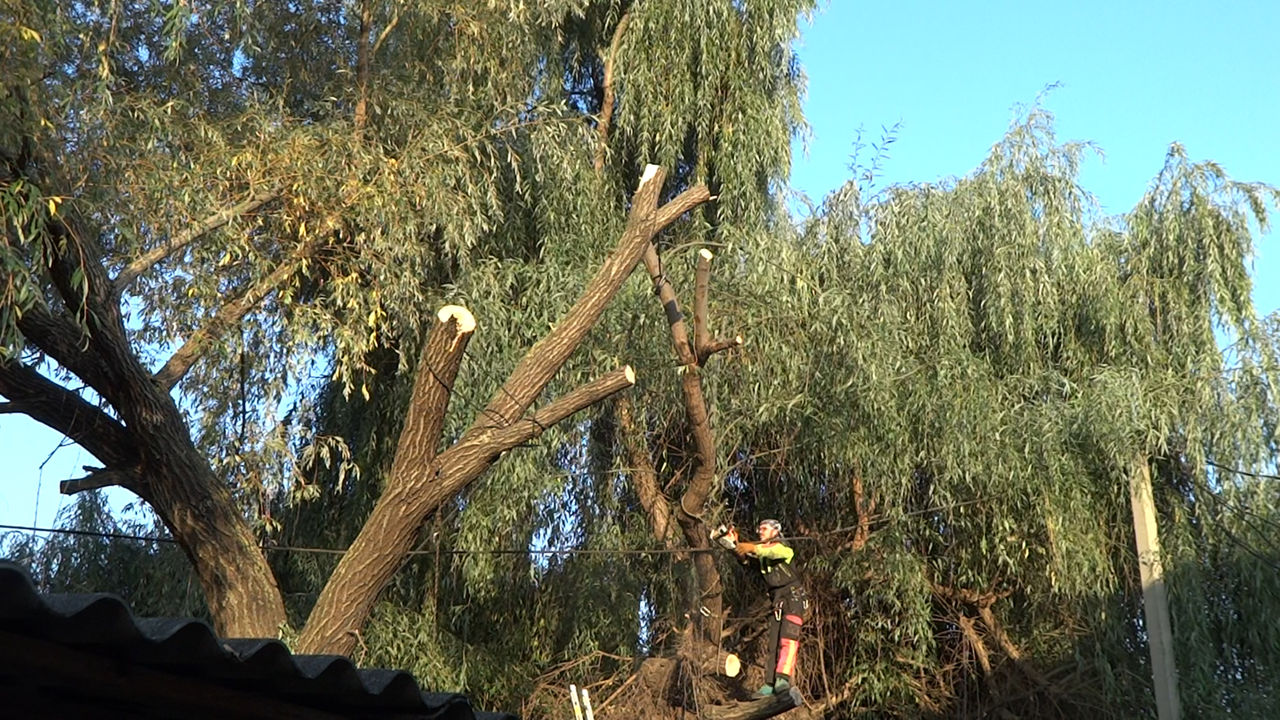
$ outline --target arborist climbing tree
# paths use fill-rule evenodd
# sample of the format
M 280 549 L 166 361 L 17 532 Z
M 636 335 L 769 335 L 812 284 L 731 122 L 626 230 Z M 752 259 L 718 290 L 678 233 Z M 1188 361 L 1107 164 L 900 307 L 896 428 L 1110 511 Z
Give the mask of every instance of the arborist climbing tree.
M 744 563 L 757 563 L 769 592 L 772 608 L 769 618 L 770 654 L 765 663 L 765 683 L 755 695 L 762 697 L 789 691 L 797 656 L 801 629 L 809 611 L 809 603 L 794 563 L 794 550 L 783 540 L 781 523 L 774 519 L 764 519 L 758 526 L 759 542 L 739 542 L 736 528 L 731 528 L 716 540 L 725 547 L 733 549 Z

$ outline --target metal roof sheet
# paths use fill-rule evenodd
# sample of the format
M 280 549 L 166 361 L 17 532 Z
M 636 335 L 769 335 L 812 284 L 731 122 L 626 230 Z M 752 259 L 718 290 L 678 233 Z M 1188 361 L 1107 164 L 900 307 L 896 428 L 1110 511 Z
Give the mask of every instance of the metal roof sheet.
M 43 594 L 38 592 L 24 567 L 0 559 L 0 630 L 163 672 L 193 678 L 206 683 L 327 711 L 350 711 L 362 717 L 375 717 L 381 714 L 447 720 L 517 720 L 513 714 L 475 712 L 464 695 L 423 692 L 414 677 L 407 672 L 383 669 L 359 669 L 345 656 L 319 655 L 296 655 L 276 639 L 220 639 L 206 622 L 192 618 L 136 618 L 123 600 L 112 594 Z

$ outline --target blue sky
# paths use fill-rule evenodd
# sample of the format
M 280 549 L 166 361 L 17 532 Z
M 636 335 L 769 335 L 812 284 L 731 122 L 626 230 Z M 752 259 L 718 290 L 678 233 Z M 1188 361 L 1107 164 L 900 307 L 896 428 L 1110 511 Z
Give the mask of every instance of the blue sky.
M 1209 2 L 1205 0 L 1028 2 L 901 1 L 874 3 L 833 0 L 805 27 L 799 51 L 810 82 L 806 110 L 812 130 L 806 153 L 797 145 L 792 184 L 816 198 L 844 182 L 856 128 L 863 126 L 866 140 L 877 140 L 881 127 L 902 123 L 881 176 L 885 182 L 932 181 L 973 171 L 1016 115 L 1016 106 L 1030 104 L 1047 85 L 1060 83 L 1043 104 L 1056 115 L 1059 139 L 1094 141 L 1105 153 L 1105 160 L 1089 160 L 1081 178 L 1110 214 L 1124 212 L 1136 203 L 1160 167 L 1170 142 L 1182 142 L 1193 159 L 1215 159 L 1236 179 L 1280 183 L 1280 0 Z M 57 481 L 81 475 L 80 466 L 94 463 L 93 457 L 73 446 L 54 452 L 60 437 L 25 418 L 0 414 L 0 523 L 49 525 L 64 501 L 57 493 Z M 1280 236 L 1273 232 L 1260 241 L 1255 269 L 1255 303 L 1264 314 L 1280 308 Z

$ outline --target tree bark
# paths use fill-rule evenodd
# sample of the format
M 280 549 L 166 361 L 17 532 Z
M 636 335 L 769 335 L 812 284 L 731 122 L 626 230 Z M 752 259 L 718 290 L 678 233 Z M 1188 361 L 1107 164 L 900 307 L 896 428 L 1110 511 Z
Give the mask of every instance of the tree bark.
M 709 720 L 761 720 L 779 715 L 803 704 L 803 699 L 797 689 L 791 688 L 788 692 L 778 695 L 774 695 L 758 700 L 733 703 L 725 705 L 702 708 L 701 714 Z
M 72 431 L 79 442 L 107 466 L 101 471 L 121 473 L 102 477 L 137 478 L 130 487 L 157 512 L 189 558 L 203 587 L 218 634 L 231 637 L 276 637 L 285 619 L 283 603 L 273 576 L 244 517 L 239 512 L 228 488 L 215 477 L 208 463 L 193 445 L 186 422 L 167 389 L 156 384 L 132 350 L 126 333 L 117 292 L 103 267 L 96 243 L 77 233 L 69 218 L 62 215 L 49 224 L 49 274 L 68 311 L 83 320 L 84 330 L 73 320 L 41 308 L 29 315 L 20 327 L 29 340 L 91 386 L 112 407 L 120 421 L 86 411 L 91 405 L 67 396 L 76 394 L 42 378 L 25 386 L 34 395 L 19 399 L 50 412 L 32 413 L 32 417 L 64 432 Z M 1 391 L 11 398 L 22 391 L 9 387 Z
M 614 30 L 607 55 L 604 60 L 603 79 L 603 94 L 597 131 L 599 137 L 594 164 L 596 172 L 602 171 L 605 162 L 615 101 L 615 73 L 617 52 L 620 45 L 622 36 L 630 20 L 630 15 L 627 11 L 621 17 Z
M 673 349 L 682 367 L 681 384 L 688 430 L 693 442 L 693 468 L 691 478 L 680 498 L 677 519 L 688 546 L 695 551 L 693 560 L 699 587 L 699 596 L 690 616 L 696 619 L 699 644 L 713 648 L 718 647 L 723 615 L 722 581 L 709 545 L 708 529 L 702 518 L 714 479 L 717 462 L 714 434 L 710 424 L 708 406 L 701 384 L 702 358 L 710 356 L 707 310 L 707 292 L 712 254 L 704 249 L 699 254 L 695 296 L 695 334 L 692 341 L 677 297 L 664 272 L 655 246 L 650 242 L 644 249 L 643 260 L 667 319 Z
M 401 442 L 384 495 L 378 500 L 370 517 L 324 587 L 298 641 L 299 652 L 345 654 L 354 647 L 356 631 L 363 626 L 376 599 L 415 542 L 424 519 L 487 470 L 503 452 L 539 435 L 545 428 L 635 383 L 631 368 L 619 369 L 550 403 L 527 418 L 526 411 L 581 342 L 628 277 L 656 233 L 679 215 L 663 214 L 656 205 L 665 173 L 656 166 L 647 166 L 634 197 L 625 230 L 616 247 L 557 326 L 529 350 L 462 437 L 428 463 L 401 462 L 398 454 L 424 452 L 413 442 Z M 435 418 L 421 422 L 442 422 L 445 402 L 438 402 L 430 407 L 416 407 L 412 412 Z M 431 383 L 420 376 L 431 371 L 431 364 L 421 364 L 415 386 Z M 696 189 L 705 198 L 706 189 Z
M 353 125 L 355 138 L 359 140 L 367 123 L 368 92 L 371 74 L 371 62 L 372 0 L 362 0 L 358 30 L 356 71 L 357 97 L 354 109 Z

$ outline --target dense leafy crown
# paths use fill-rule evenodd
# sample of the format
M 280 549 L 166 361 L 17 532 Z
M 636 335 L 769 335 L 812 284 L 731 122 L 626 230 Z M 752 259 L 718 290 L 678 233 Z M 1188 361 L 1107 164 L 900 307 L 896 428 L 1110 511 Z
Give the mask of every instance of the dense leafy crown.
M 663 238 L 662 267 L 676 288 L 692 288 L 695 249 L 717 252 L 710 316 L 720 332 L 745 336 L 745 347 L 703 370 L 721 455 L 710 518 L 747 525 L 767 514 L 793 530 L 818 614 L 801 662 L 814 679 L 809 694 L 889 716 L 949 715 L 966 698 L 1030 703 L 1024 713 L 1133 715 L 1149 707 L 1127 490 L 1135 466 L 1153 468 L 1186 707 L 1201 717 L 1258 714 L 1275 705 L 1280 636 L 1271 622 L 1278 587 L 1274 482 L 1236 472 L 1273 472 L 1277 435 L 1277 325 L 1251 308 L 1249 260 L 1274 189 L 1236 182 L 1175 146 L 1140 204 L 1124 217 L 1100 218 L 1077 176 L 1085 146 L 1057 142 L 1048 115 L 1032 110 L 969 176 L 935 184 L 886 187 L 851 181 L 795 226 L 779 208 L 802 83 L 790 46 L 809 1 L 350 2 L 177 4 L 159 14 L 152 3 L 47 3 L 27 0 L 0 11 L 6 73 L 0 120 L 5 228 L 0 253 L 0 334 L 11 357 L 25 352 L 16 314 L 57 301 L 44 268 L 51 216 L 71 217 L 95 236 L 113 273 L 188 236 L 194 238 L 124 289 L 136 349 L 154 363 L 209 322 L 225 302 L 267 282 L 271 292 L 208 349 L 179 388 L 203 450 L 282 544 L 342 546 L 359 530 L 390 462 L 415 356 L 433 309 L 446 300 L 470 306 L 481 325 L 457 383 L 448 433 L 460 433 L 526 347 L 557 319 L 619 231 L 639 165 L 657 161 L 673 169 L 674 187 L 705 180 L 720 199 Z M 366 630 L 367 662 L 398 665 L 532 716 L 559 711 L 558 682 L 606 680 L 632 657 L 671 649 L 696 593 L 688 558 L 662 553 L 642 512 L 618 415 L 611 405 L 515 454 L 431 521 L 423 553 L 409 562 Z M 690 450 L 667 326 L 647 287 L 630 284 L 556 382 L 564 388 L 624 360 L 638 369 L 634 401 L 654 464 L 677 493 Z M 323 554 L 271 555 L 297 620 L 333 565 Z M 1003 683 L 1055 688 L 995 698 L 962 631 L 983 609 L 994 612 L 985 646 L 1007 661 Z M 655 550 L 650 556 L 492 554 L 454 551 L 553 547 Z M 751 578 L 724 565 L 728 599 L 750 612 Z M 189 228 L 225 209 L 262 201 L 198 237 Z M 58 558 L 44 565 L 51 576 L 76 563 Z

